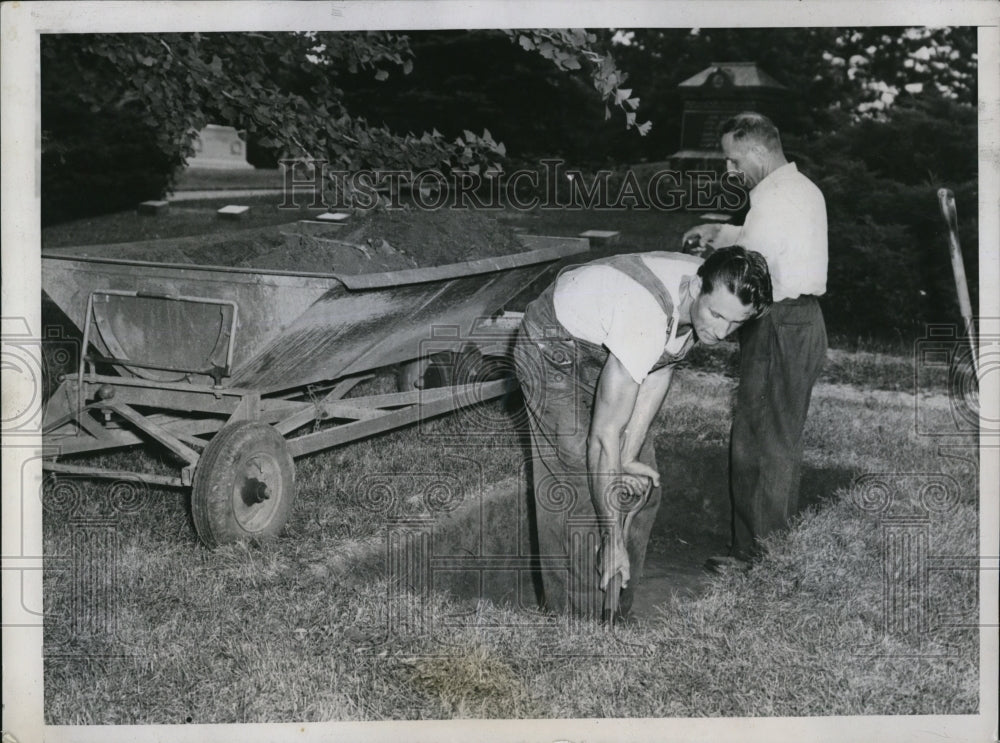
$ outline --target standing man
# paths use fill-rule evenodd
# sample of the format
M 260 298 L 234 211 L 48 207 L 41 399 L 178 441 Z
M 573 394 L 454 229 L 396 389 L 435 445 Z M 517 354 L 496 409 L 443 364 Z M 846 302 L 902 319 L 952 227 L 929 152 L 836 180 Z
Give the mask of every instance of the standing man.
M 642 570 L 647 544 L 660 499 L 659 477 L 649 428 L 668 391 L 674 365 L 685 356 L 695 341 L 714 345 L 744 322 L 766 311 L 771 302 L 771 281 L 763 257 L 737 246 L 715 252 L 707 261 L 671 251 L 614 256 L 567 269 L 526 309 L 514 353 L 516 372 L 524 394 L 531 437 L 535 519 L 546 609 L 593 620 L 602 616 L 603 593 L 620 573 L 623 590 L 615 596 L 619 619 L 627 615 Z M 624 513 L 632 512 L 626 528 Z
M 733 510 L 731 555 L 709 559 L 709 569 L 744 568 L 759 554 L 761 540 L 785 528 L 797 511 L 801 474 L 802 436 L 814 385 L 820 373 L 828 346 L 825 325 L 817 298 L 826 292 L 828 254 L 826 206 L 821 190 L 785 158 L 777 129 L 769 119 L 757 113 L 741 113 L 723 124 L 721 142 L 729 170 L 743 175 L 751 201 L 744 225 L 701 225 L 684 234 L 685 245 L 693 238 L 716 248 L 738 243 L 765 256 L 773 281 L 774 304 L 767 316 L 746 324 L 739 332 L 741 353 L 739 385 L 733 418 L 730 453 L 730 481 Z

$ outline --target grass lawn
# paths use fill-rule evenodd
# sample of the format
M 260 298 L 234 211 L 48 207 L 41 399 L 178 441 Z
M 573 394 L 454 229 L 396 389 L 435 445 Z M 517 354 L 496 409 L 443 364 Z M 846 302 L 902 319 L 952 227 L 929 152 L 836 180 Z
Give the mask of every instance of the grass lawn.
M 665 601 L 653 614 L 612 632 L 542 616 L 501 590 L 482 590 L 455 573 L 423 590 L 412 560 L 400 572 L 387 551 L 389 532 L 404 518 L 431 532 L 435 554 L 460 559 L 502 545 L 520 545 L 526 479 L 523 444 L 514 409 L 495 402 L 296 460 L 297 504 L 281 539 L 205 549 L 194 535 L 186 491 L 62 478 L 43 489 L 45 716 L 49 724 L 146 724 L 474 718 L 545 718 L 975 714 L 979 709 L 978 589 L 978 438 L 956 432 L 944 371 L 916 383 L 911 353 L 833 352 L 814 396 L 806 436 L 804 499 L 811 505 L 750 573 L 713 578 L 699 596 Z M 663 514 L 650 549 L 670 552 L 674 537 L 724 529 L 724 469 L 737 353 L 732 345 L 697 352 L 679 372 L 654 431 L 665 484 Z M 621 229 L 617 250 L 672 248 L 694 215 L 652 213 L 512 212 L 501 217 L 536 234 L 575 235 L 586 229 Z M 199 234 L 198 224 L 224 229 L 211 212 L 177 210 L 172 217 L 111 216 L 45 230 L 46 246 L 97 243 Z M 108 467 L 166 470 L 166 456 L 149 449 L 105 454 L 98 459 Z M 939 570 L 913 570 L 915 543 Z M 387 374 L 370 383 L 376 390 L 392 384 Z M 924 432 L 953 432 L 944 439 Z
M 942 570 L 932 576 L 929 627 L 917 633 L 883 614 L 884 569 L 895 580 L 907 580 L 905 562 L 885 561 L 886 524 L 921 511 L 905 473 L 941 473 L 929 479 L 956 485 L 929 515 L 930 555 L 965 557 L 977 554 L 978 505 L 974 440 L 958 440 L 970 461 L 938 459 L 935 441 L 912 432 L 912 407 L 889 393 L 866 394 L 839 384 L 818 388 L 807 434 L 807 466 L 846 468 L 860 475 L 878 474 L 896 498 L 888 512 L 873 511 L 863 482 L 814 495 L 817 503 L 752 573 L 715 579 L 702 598 L 665 603 L 656 618 L 609 634 L 596 627 L 570 625 L 485 600 L 473 603 L 435 591 L 423 603 L 387 583 L 385 541 L 388 516 L 429 517 L 425 473 L 445 473 L 467 484 L 462 497 L 490 500 L 491 482 L 519 482 L 521 453 L 513 426 L 474 446 L 456 447 L 469 421 L 455 415 L 298 461 L 299 500 L 284 538 L 264 543 L 231 545 L 209 552 L 197 542 L 188 520 L 185 495 L 152 488 L 125 509 L 105 485 L 77 482 L 82 498 L 70 513 L 64 492 L 46 491 L 45 554 L 55 568 L 46 571 L 46 716 L 51 723 L 96 724 L 481 717 L 647 717 L 896 714 L 970 714 L 979 709 L 977 630 L 949 626 L 948 617 L 968 617 L 978 604 L 975 570 Z M 681 371 L 656 433 L 662 461 L 679 439 L 725 442 L 732 380 L 718 374 Z M 74 630 L 73 600 L 81 591 L 65 558 L 81 551 L 84 518 L 110 518 L 111 552 L 93 558 L 106 575 L 109 627 L 88 637 Z M 516 530 L 517 506 L 509 500 L 496 503 L 483 527 L 491 534 Z M 397 499 L 373 499 L 372 476 L 388 476 Z M 946 399 L 929 397 L 930 415 L 942 426 L 950 419 Z M 476 420 L 504 420 L 496 402 Z M 436 515 L 438 528 L 447 540 L 449 515 Z M 406 612 L 419 606 L 421 622 Z
M 207 168 L 189 168 L 181 172 L 174 187 L 174 192 L 209 190 L 216 189 L 281 189 L 284 184 L 284 173 L 280 167 L 273 169 L 234 170 Z
M 171 203 L 165 212 L 155 215 L 140 215 L 136 212 L 124 212 L 82 219 L 46 227 L 42 231 L 42 250 L 83 245 L 110 244 L 203 235 L 210 237 L 237 230 L 258 228 L 289 223 L 322 213 L 324 209 L 279 209 L 280 197 L 264 196 L 220 198 L 196 202 Z M 249 212 L 239 220 L 230 221 L 217 216 L 217 210 L 230 204 L 251 206 Z

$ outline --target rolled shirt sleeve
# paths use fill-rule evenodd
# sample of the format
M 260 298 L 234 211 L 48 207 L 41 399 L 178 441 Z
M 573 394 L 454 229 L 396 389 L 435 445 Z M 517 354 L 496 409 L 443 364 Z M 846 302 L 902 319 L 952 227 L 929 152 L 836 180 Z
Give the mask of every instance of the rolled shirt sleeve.
M 559 321 L 569 333 L 575 337 L 594 344 L 603 346 L 620 361 L 633 380 L 641 384 L 662 355 L 670 321 L 654 298 L 639 284 L 627 276 L 607 266 L 586 266 L 560 277 L 553 295 L 554 308 Z

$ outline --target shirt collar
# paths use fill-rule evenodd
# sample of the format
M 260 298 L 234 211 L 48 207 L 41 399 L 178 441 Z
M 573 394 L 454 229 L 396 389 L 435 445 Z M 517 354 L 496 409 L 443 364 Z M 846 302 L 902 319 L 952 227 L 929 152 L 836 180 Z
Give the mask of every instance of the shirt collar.
M 758 183 L 750 192 L 751 197 L 755 193 L 767 190 L 786 178 L 797 173 L 797 165 L 793 162 L 789 162 L 784 165 L 774 170 Z

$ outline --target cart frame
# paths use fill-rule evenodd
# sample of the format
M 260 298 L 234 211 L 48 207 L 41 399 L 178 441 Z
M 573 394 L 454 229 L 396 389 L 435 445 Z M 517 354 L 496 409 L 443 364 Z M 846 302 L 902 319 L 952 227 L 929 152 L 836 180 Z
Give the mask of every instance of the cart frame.
M 283 528 L 294 494 L 294 458 L 343 445 L 502 396 L 517 386 L 513 376 L 450 380 L 445 386 L 348 397 L 355 388 L 387 367 L 405 364 L 424 370 L 432 353 L 450 352 L 456 359 L 509 358 L 522 313 L 496 312 L 487 318 L 468 314 L 504 301 L 499 294 L 517 287 L 514 282 L 538 277 L 560 259 L 589 250 L 587 239 L 522 236 L 527 252 L 445 266 L 352 276 L 151 263 L 64 253 L 53 258 L 78 262 L 62 264 L 52 284 L 82 326 L 83 346 L 77 371 L 65 376 L 44 407 L 43 430 L 47 451 L 42 468 L 53 475 L 134 480 L 160 486 L 192 489 L 192 513 L 199 536 L 209 547 L 244 537 L 273 536 Z M 128 314 L 140 306 L 157 305 L 167 318 L 189 306 L 194 318 L 213 318 L 192 356 L 185 335 L 176 355 L 159 341 L 154 327 L 131 337 L 109 331 L 109 316 L 128 330 L 150 320 Z M 162 446 L 178 460 L 178 476 L 61 461 L 64 457 L 152 443 Z M 294 298 L 299 310 L 277 331 L 262 324 L 261 292 L 266 290 L 276 309 L 300 285 L 312 293 Z M 370 339 L 367 327 L 394 316 L 400 322 L 383 338 Z M 283 378 L 272 364 L 295 365 L 297 351 L 306 365 Z M 311 339 L 322 332 L 324 347 L 304 346 L 295 333 Z M 253 347 L 237 347 L 237 332 L 247 333 Z M 418 339 L 418 328 L 427 321 L 434 331 Z M 406 303 L 418 300 L 419 320 Z M 354 345 L 336 347 L 332 355 L 327 351 L 333 341 Z M 420 357 L 407 356 L 419 340 Z M 152 348 L 152 360 L 135 351 Z

